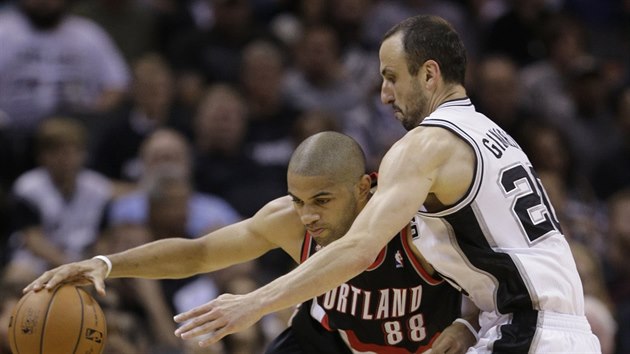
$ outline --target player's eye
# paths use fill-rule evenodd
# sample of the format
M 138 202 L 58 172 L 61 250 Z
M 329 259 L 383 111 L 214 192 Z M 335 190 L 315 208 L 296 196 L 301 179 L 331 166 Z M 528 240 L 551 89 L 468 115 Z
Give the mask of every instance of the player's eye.
M 329 201 L 330 203 L 330 199 L 317 199 L 316 202 L 319 205 L 323 205 L 328 203 Z

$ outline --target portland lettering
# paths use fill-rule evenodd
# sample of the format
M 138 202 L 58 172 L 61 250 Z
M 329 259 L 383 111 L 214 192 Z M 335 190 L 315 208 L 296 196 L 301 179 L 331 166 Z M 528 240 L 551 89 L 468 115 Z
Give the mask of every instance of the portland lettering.
M 350 315 L 365 320 L 379 320 L 402 317 L 408 314 L 416 311 L 420 308 L 422 296 L 422 285 L 411 288 L 389 288 L 374 290 L 365 290 L 345 283 L 340 286 L 319 297 L 318 301 L 323 308 L 328 311 L 334 311 Z

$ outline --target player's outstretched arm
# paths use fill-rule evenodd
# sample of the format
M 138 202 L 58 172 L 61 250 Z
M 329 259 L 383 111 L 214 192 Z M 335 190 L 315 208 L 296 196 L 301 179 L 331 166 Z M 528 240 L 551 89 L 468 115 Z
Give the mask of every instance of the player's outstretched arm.
M 197 239 L 171 238 L 155 241 L 118 253 L 106 256 L 63 265 L 46 272 L 26 287 L 25 292 L 32 290 L 38 291 L 44 288 L 51 289 L 61 283 L 72 283 L 78 285 L 94 284 L 97 291 L 101 294 L 105 293 L 104 279 L 109 278 L 147 278 L 151 279 L 180 278 L 224 268 L 231 265 L 251 260 L 280 245 L 286 248 L 286 239 L 290 232 L 269 232 L 276 224 L 287 225 L 285 220 L 292 210 L 290 200 L 286 197 L 272 201 L 251 218 L 215 231 Z M 297 223 L 298 227 L 303 227 Z

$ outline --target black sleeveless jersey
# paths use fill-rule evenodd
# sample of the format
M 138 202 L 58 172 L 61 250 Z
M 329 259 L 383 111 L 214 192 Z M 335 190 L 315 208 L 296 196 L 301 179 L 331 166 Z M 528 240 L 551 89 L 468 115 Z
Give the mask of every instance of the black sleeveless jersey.
M 365 271 L 349 281 L 323 295 L 316 298 L 311 304 L 311 315 L 329 330 L 338 330 L 343 339 L 355 353 L 420 353 L 430 348 L 432 343 L 443 329 L 449 325 L 459 316 L 461 304 L 461 294 L 443 280 L 430 276 L 416 259 L 407 240 L 406 228 L 392 239 L 380 253 L 375 262 Z M 302 249 L 301 261 L 303 262 L 320 248 L 307 232 Z M 411 229 L 413 233 L 418 229 L 412 222 Z

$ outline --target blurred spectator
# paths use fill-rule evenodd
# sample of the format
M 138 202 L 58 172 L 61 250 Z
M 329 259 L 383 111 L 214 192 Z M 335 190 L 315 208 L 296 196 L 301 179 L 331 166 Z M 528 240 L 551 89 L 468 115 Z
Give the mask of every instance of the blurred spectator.
M 104 253 L 115 252 L 162 238 L 173 237 L 198 237 L 208 232 L 238 221 L 240 217 L 227 202 L 217 197 L 197 192 L 191 183 L 192 164 L 190 147 L 184 137 L 175 131 L 162 128 L 152 133 L 143 144 L 141 150 L 143 172 L 138 189 L 115 199 L 109 208 L 108 221 L 108 239 L 103 241 L 100 248 L 105 248 Z M 148 325 L 152 331 L 153 338 L 150 353 L 178 353 L 183 350 L 182 343 L 171 334 L 175 328 L 171 318 L 179 311 L 175 303 L 176 292 L 197 278 L 193 277 L 188 279 L 155 281 L 143 279 L 126 280 L 117 285 L 123 297 L 123 308 L 132 308 L 148 318 Z M 210 296 L 217 296 L 214 287 L 202 287 L 196 286 L 195 292 L 203 291 L 207 302 Z
M 86 132 L 82 124 L 69 118 L 54 118 L 44 120 L 37 132 L 37 153 L 40 166 L 21 175 L 16 181 L 12 190 L 12 196 L 15 200 L 12 209 L 14 214 L 12 218 L 15 231 L 11 239 L 14 250 L 11 262 L 28 263 L 34 272 L 39 273 L 53 267 L 89 256 L 89 247 L 95 243 L 99 234 L 100 221 L 106 206 L 112 195 L 112 186 L 109 180 L 96 172 L 83 168 L 86 155 Z
M 612 302 L 606 286 L 604 274 L 600 257 L 593 250 L 583 243 L 575 241 L 570 241 L 571 249 L 575 260 L 579 275 L 583 285 L 584 295 L 596 299 L 607 308 L 610 313 L 614 312 L 615 306 Z
M 166 53 L 173 43 L 173 41 L 182 38 L 183 35 L 195 31 L 202 31 L 210 29 L 214 22 L 214 16 L 211 1 L 207 0 L 149 0 L 145 2 L 150 4 L 154 13 L 156 13 L 157 23 L 157 42 L 161 53 Z
M 520 99 L 522 91 L 518 68 L 515 62 L 507 56 L 499 55 L 490 55 L 481 58 L 474 73 L 475 77 L 470 92 L 476 107 L 481 112 L 490 118 L 513 137 L 518 137 L 523 125 L 527 119 L 526 113 Z
M 328 2 L 328 11 L 330 14 L 332 27 L 338 35 L 342 62 L 345 70 L 348 74 L 351 80 L 357 84 L 357 86 L 363 90 L 362 94 L 367 97 L 372 91 L 372 87 L 381 85 L 381 81 L 378 56 L 374 50 L 370 46 L 364 35 L 366 25 L 369 24 L 368 17 L 372 9 L 373 0 L 338 0 Z
M 342 128 L 343 132 L 351 136 L 360 143 L 368 155 L 372 153 L 373 147 L 369 138 L 369 113 L 366 106 L 364 91 L 352 79 L 341 61 L 341 49 L 337 33 L 328 25 L 315 25 L 306 29 L 294 52 L 296 66 L 289 71 L 285 80 L 284 89 L 290 101 L 301 111 L 318 110 L 326 111 L 339 118 L 339 123 Z
M 579 20 L 562 15 L 548 19 L 546 35 L 549 53 L 548 57 L 523 69 L 521 73 L 521 78 L 524 86 L 523 95 L 523 103 L 531 115 L 539 117 L 560 129 L 567 139 L 572 153 L 581 158 L 576 161 L 581 173 L 589 174 L 594 166 L 620 143 L 619 133 L 613 128 L 612 115 L 608 107 L 609 91 L 604 81 L 599 63 L 588 53 L 584 29 Z
M 325 131 L 335 131 L 340 132 L 341 128 L 338 123 L 338 120 L 335 116 L 323 111 L 312 110 L 303 113 L 300 115 L 292 127 L 291 132 L 291 142 L 293 147 L 297 147 L 302 141 L 314 134 Z
M 507 0 L 508 10 L 486 27 L 483 51 L 487 54 L 499 54 L 508 56 L 520 67 L 526 66 L 544 58 L 546 54 L 546 50 L 544 42 L 544 30 L 546 21 L 557 10 L 550 6 L 551 1 L 543 0 Z
M 156 16 L 152 9 L 139 0 L 82 0 L 76 2 L 72 12 L 91 19 L 103 27 L 112 38 L 128 63 L 132 63 L 147 53 L 155 51 L 157 48 L 156 42 L 157 38 L 157 27 Z
M 92 167 L 117 181 L 137 182 L 141 175 L 140 164 L 138 157 L 139 148 L 143 140 L 155 130 L 162 127 L 171 126 L 183 132 L 189 131 L 190 116 L 186 110 L 177 104 L 174 98 L 174 78 L 169 66 L 159 55 L 149 53 L 136 62 L 133 68 L 133 74 L 132 95 L 130 99 L 109 114 L 109 121 L 104 124 L 101 130 L 94 132 L 96 141 L 91 163 Z
M 264 38 L 267 31 L 256 23 L 253 18 L 251 5 L 249 0 L 210 0 L 213 19 L 212 25 L 209 30 L 196 29 L 191 32 L 183 33 L 177 38 L 172 40 L 171 47 L 167 49 L 169 59 L 178 74 L 187 72 L 199 75 L 208 83 L 225 82 L 233 84 L 238 83 L 242 51 L 248 43 L 258 38 Z
M 520 77 L 523 85 L 523 103 L 533 115 L 539 116 L 557 126 L 564 128 L 575 120 L 577 109 L 570 92 L 570 84 L 576 70 L 591 58 L 583 25 L 576 19 L 563 14 L 557 14 L 548 18 L 545 22 L 543 36 L 546 53 L 544 57 L 526 66 L 522 69 Z
M 228 202 L 218 197 L 197 192 L 192 182 L 192 171 L 191 150 L 189 144 L 181 134 L 169 129 L 160 129 L 151 134 L 142 145 L 140 156 L 142 160 L 143 174 L 140 180 L 140 188 L 130 193 L 121 196 L 112 202 L 109 211 L 108 225 L 114 227 L 122 225 L 160 225 L 163 221 L 169 225 L 181 225 L 183 229 L 171 230 L 164 225 L 161 229 L 157 227 L 151 231 L 163 237 L 171 235 L 198 237 L 208 232 L 235 222 L 240 219 L 240 215 L 234 210 Z M 151 209 L 153 197 L 162 192 L 170 192 L 170 208 Z M 163 214 L 156 216 L 157 209 Z M 164 205 L 156 203 L 156 207 Z M 162 187 L 157 189 L 156 184 Z
M 612 195 L 608 201 L 609 229 L 610 241 L 608 245 L 608 250 L 604 268 L 608 287 L 610 295 L 617 309 L 617 322 L 619 326 L 617 342 L 617 354 L 630 353 L 630 337 L 626 334 L 630 333 L 630 259 L 628 256 L 630 252 L 630 211 L 630 189 L 624 189 Z
M 602 353 L 615 354 L 615 341 L 617 324 L 613 316 L 616 308 L 612 302 L 605 283 L 605 277 L 599 256 L 590 247 L 578 242 L 571 242 L 570 245 L 583 286 L 585 298 L 585 314 L 590 324 L 593 331 L 600 341 L 602 349 Z
M 592 174 L 595 167 L 622 145 L 622 137 L 615 121 L 614 113 L 610 106 L 610 93 L 605 85 L 601 67 L 593 58 L 584 58 L 575 64 L 572 70 L 568 88 L 576 109 L 574 118 L 569 126 L 563 127 L 563 132 L 567 137 L 575 156 L 580 156 L 579 163 L 581 171 L 588 176 Z
M 106 32 L 92 21 L 68 14 L 69 0 L 20 0 L 0 12 L 0 41 L 2 47 L 0 57 L 0 115 L 5 115 L 15 144 L 19 162 L 28 161 L 30 137 L 39 122 L 49 116 L 60 113 L 78 115 L 89 115 L 105 111 L 119 103 L 127 90 L 128 72 L 124 60 Z
M 100 303 L 107 321 L 107 340 L 103 354 L 140 353 L 148 353 L 150 338 L 147 328 L 138 315 L 130 311 L 123 309 L 119 303 L 119 295 L 117 295 L 117 289 L 113 286 L 109 286 L 107 290 L 107 296 L 104 298 L 97 298 Z
M 584 299 L 585 315 L 590 325 L 593 332 L 599 339 L 601 346 L 601 354 L 615 354 L 616 350 L 615 337 L 616 339 L 617 324 L 610 309 L 599 299 L 597 297 L 586 295 Z
M 607 155 L 599 164 L 594 171 L 592 179 L 595 191 L 600 199 L 605 200 L 614 193 L 630 186 L 630 86 L 628 86 L 617 96 L 616 103 L 616 121 L 617 125 L 616 130 L 620 132 L 622 136 L 622 144 L 613 152 Z
M 214 85 L 209 88 L 200 105 L 194 121 L 195 182 L 200 191 L 217 195 L 225 199 L 244 217 L 250 217 L 269 200 L 276 198 L 286 193 L 286 171 L 280 173 L 275 169 L 266 168 L 252 159 L 245 145 L 245 138 L 247 134 L 248 114 L 247 108 L 242 97 L 233 87 L 225 85 Z
M 233 87 L 225 85 L 214 85 L 209 88 L 200 105 L 195 120 L 194 138 L 195 154 L 195 180 L 201 191 L 218 195 L 226 200 L 245 218 L 250 217 L 270 200 L 286 194 L 286 169 L 282 171 L 278 168 L 261 165 L 253 159 L 245 145 L 245 137 L 247 133 L 247 110 L 243 98 Z M 261 269 L 263 283 L 285 273 L 293 261 L 283 252 L 276 250 L 267 254 L 260 259 Z
M 571 71 L 577 60 L 588 56 L 584 35 L 581 26 L 575 20 L 565 16 L 557 15 L 547 20 L 545 25 L 539 29 L 545 29 L 544 34 L 546 53 L 544 57 L 524 67 L 519 75 L 523 86 L 522 97 L 523 103 L 533 116 L 538 116 L 558 127 L 566 127 L 574 119 L 576 112 L 575 104 L 570 96 L 568 89 L 568 83 Z
M 299 112 L 290 105 L 282 89 L 282 85 L 285 72 L 285 59 L 279 47 L 269 41 L 254 41 L 244 49 L 241 73 L 241 84 L 248 109 L 248 125 L 245 143 L 251 151 L 252 156 L 259 164 L 279 169 L 278 173 L 283 176 L 286 171 L 286 166 L 293 151 L 293 147 L 289 141 L 289 132 Z
M 469 60 L 472 61 L 477 55 L 479 44 L 479 33 L 471 20 L 472 16 L 465 12 L 465 8 L 459 3 L 462 1 L 444 0 L 396 0 L 392 1 L 384 0 L 376 0 L 374 5 L 364 21 L 365 27 L 365 36 L 370 49 L 377 51 L 383 36 L 387 31 L 397 23 L 411 16 L 418 14 L 436 15 L 444 18 L 452 25 L 459 34 L 467 49 Z
M 557 128 L 541 123 L 537 125 L 529 125 L 523 130 L 520 141 L 522 147 L 531 157 L 531 161 L 546 189 L 557 216 L 568 239 L 584 243 L 599 256 L 605 253 L 606 243 L 606 217 L 604 209 L 598 205 L 596 199 L 593 194 L 590 182 L 575 166 L 575 157 L 569 149 L 567 141 Z

